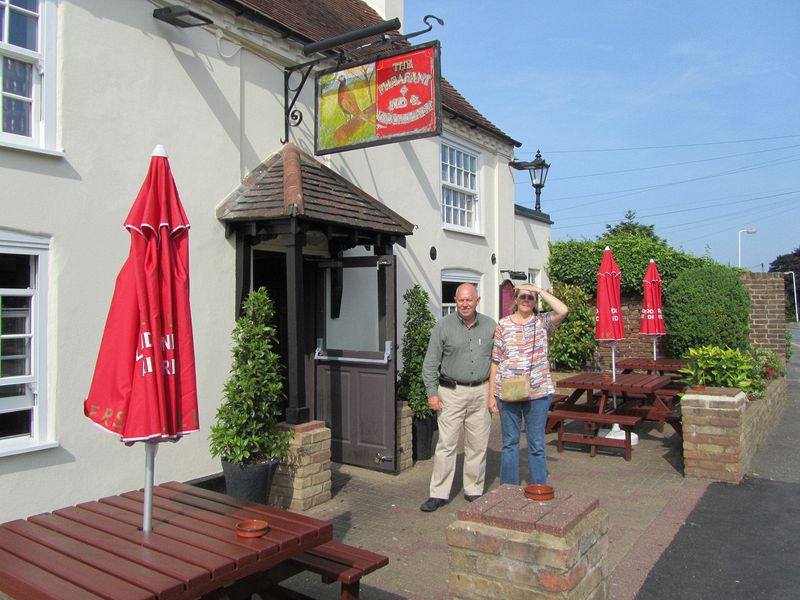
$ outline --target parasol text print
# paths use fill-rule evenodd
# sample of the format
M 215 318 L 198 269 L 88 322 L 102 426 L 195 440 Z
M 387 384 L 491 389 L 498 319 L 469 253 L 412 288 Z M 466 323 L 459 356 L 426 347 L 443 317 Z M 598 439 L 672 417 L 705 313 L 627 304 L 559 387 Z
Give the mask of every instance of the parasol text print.
M 144 377 L 149 374 L 153 373 L 153 351 L 152 336 L 151 332 L 146 331 L 140 333 L 139 340 L 139 348 L 137 349 L 135 359 L 137 363 L 141 363 L 141 376 Z M 162 361 L 164 375 L 174 376 L 176 372 L 175 365 L 174 350 L 175 346 L 174 337 L 174 333 L 170 333 L 163 336 L 161 345 L 165 357 Z
M 88 407 L 88 413 L 85 415 L 93 420 L 100 422 L 108 429 L 114 431 L 121 431 L 125 422 L 126 415 L 126 411 L 119 411 L 115 412 L 112 408 L 108 407 L 104 409 L 102 416 L 96 418 L 102 407 L 91 403 Z

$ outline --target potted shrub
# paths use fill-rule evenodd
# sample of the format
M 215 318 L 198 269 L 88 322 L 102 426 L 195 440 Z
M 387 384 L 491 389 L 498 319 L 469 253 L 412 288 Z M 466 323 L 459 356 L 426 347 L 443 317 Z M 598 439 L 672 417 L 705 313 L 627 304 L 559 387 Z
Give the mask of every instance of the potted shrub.
M 284 400 L 284 381 L 280 369 L 279 356 L 274 350 L 277 344 L 274 323 L 274 305 L 264 287 L 250 293 L 243 304 L 243 311 L 232 333 L 232 349 L 233 359 L 229 378 L 224 387 L 224 398 L 216 413 L 215 423 L 211 426 L 210 447 L 212 455 L 221 458 L 227 493 L 256 502 L 266 503 L 273 474 L 279 462 L 288 455 L 288 445 L 293 433 L 279 428 L 278 424 Z
M 398 395 L 407 402 L 413 413 L 412 422 L 413 460 L 428 460 L 433 454 L 433 434 L 436 427 L 435 412 L 429 407 L 426 390 L 422 380 L 422 367 L 432 329 L 435 324 L 435 318 L 429 307 L 429 296 L 419 285 L 415 285 L 404 292 L 403 299 L 406 309 L 406 315 L 402 340 L 402 350 L 403 366 L 399 376 Z

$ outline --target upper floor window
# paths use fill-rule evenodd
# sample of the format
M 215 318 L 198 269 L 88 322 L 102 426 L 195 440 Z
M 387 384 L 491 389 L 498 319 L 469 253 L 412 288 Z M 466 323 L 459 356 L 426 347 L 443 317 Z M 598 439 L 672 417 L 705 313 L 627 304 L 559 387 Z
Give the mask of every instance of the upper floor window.
M 0 144 L 26 148 L 55 149 L 55 60 L 54 56 L 55 40 L 55 0 L 0 0 L 0 136 Z
M 475 232 L 479 231 L 477 183 L 478 163 L 477 156 L 446 143 L 441 144 L 441 163 L 442 197 L 441 207 L 442 221 L 444 226 Z
M 47 417 L 46 384 L 45 380 L 47 271 L 49 243 L 47 239 L 7 232 L 0 230 L 0 456 L 48 446 L 46 425 Z

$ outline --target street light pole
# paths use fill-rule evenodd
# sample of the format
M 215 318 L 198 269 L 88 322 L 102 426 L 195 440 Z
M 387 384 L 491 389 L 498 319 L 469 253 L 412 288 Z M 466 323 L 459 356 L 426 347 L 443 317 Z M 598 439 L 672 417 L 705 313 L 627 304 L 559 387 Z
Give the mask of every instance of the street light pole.
M 738 267 L 741 268 L 741 248 L 742 232 L 750 235 L 757 233 L 757 230 L 754 228 L 743 229 L 738 231 Z
M 800 322 L 800 318 L 798 318 L 798 310 L 797 299 L 798 301 L 797 293 L 796 280 L 794 270 L 789 272 L 785 272 L 782 274 L 787 275 L 791 274 L 792 278 L 793 294 L 793 299 L 796 321 L 796 322 Z

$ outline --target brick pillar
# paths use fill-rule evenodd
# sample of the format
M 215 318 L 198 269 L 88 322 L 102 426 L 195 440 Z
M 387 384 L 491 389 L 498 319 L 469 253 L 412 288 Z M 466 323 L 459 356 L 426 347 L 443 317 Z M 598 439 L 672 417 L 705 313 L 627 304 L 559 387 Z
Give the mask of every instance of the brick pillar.
M 398 455 L 397 459 L 398 463 L 398 471 L 401 472 L 408 470 L 413 466 L 412 445 L 412 411 L 406 402 L 402 401 L 397 402 L 397 434 Z
M 280 427 L 294 431 L 294 436 L 290 443 L 288 456 L 279 466 L 274 476 L 270 494 L 270 503 L 276 506 L 293 510 L 305 510 L 331 499 L 331 431 L 323 421 L 312 421 L 307 423 L 293 425 L 282 423 Z
M 459 520 L 448 527 L 447 538 L 450 549 L 450 598 L 463 600 L 536 598 L 542 600 L 549 599 L 604 600 L 610 596 L 607 559 L 609 519 L 596 498 L 565 495 L 546 502 L 535 502 L 525 498 L 521 486 L 503 485 L 457 512 Z
M 786 301 L 784 277 L 782 273 L 753 273 L 749 272 L 741 274 L 741 279 L 748 290 L 751 301 L 751 307 L 749 323 L 749 335 L 751 343 L 757 347 L 771 350 L 786 362 Z
M 745 394 L 736 388 L 711 388 L 700 391 L 690 390 L 681 399 L 683 435 L 683 449 L 685 476 L 718 480 L 738 483 L 744 475 L 747 459 L 742 447 L 743 416 L 747 405 Z

